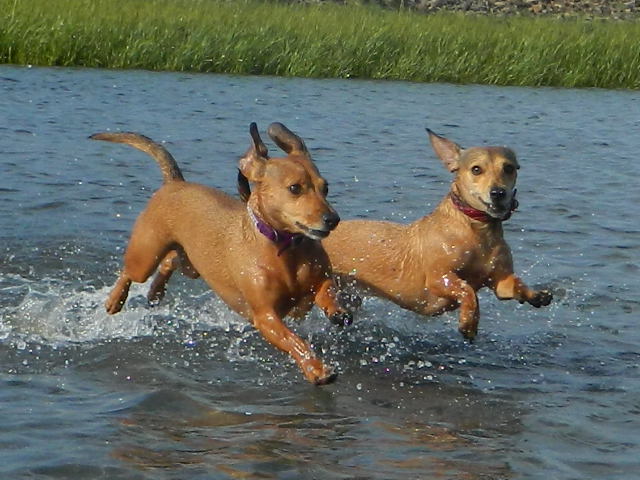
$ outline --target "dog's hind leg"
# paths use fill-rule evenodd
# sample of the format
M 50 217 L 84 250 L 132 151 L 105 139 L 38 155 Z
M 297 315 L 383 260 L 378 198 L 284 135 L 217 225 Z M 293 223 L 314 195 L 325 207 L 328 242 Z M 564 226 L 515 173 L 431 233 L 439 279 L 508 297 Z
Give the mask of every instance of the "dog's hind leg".
M 177 250 L 171 250 L 160 263 L 158 267 L 158 270 L 152 282 L 147 295 L 147 298 L 150 304 L 155 305 L 159 303 L 163 299 L 166 292 L 166 285 L 173 273 L 179 266 L 179 260 Z
M 122 271 L 107 299 L 105 303 L 105 306 L 107 313 L 112 314 L 118 313 L 122 308 L 127 298 L 130 286 L 132 282 L 126 273 Z
M 105 303 L 106 310 L 110 314 L 115 314 L 121 310 L 127 298 L 129 289 L 132 282 L 144 283 L 155 270 L 173 245 L 161 229 L 154 228 L 150 216 L 143 212 L 137 220 L 124 256 L 124 266 L 117 281 L 107 299 Z
M 166 285 L 175 270 L 181 268 L 182 273 L 189 278 L 195 279 L 200 276 L 189 260 L 182 248 L 177 248 L 168 252 L 160 264 L 158 270 L 150 287 L 147 297 L 148 301 L 152 304 L 158 304 L 163 298 L 166 291 Z

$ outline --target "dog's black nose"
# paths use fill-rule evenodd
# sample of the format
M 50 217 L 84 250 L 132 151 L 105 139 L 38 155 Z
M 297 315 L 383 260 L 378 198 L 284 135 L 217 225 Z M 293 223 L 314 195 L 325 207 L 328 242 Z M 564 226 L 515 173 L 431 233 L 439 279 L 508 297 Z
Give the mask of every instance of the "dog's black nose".
M 506 189 L 499 187 L 493 187 L 490 192 L 490 196 L 492 200 L 497 201 L 501 200 L 505 198 L 507 193 Z
M 340 222 L 340 218 L 338 214 L 335 212 L 328 212 L 323 214 L 322 218 L 326 226 L 329 230 L 333 230 L 338 224 Z

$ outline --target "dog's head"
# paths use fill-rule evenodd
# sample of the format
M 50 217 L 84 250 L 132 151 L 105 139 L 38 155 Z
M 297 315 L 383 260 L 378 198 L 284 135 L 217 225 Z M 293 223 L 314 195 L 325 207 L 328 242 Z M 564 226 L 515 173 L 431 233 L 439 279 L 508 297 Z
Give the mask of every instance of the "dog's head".
M 256 124 L 252 123 L 250 127 L 252 145 L 239 162 L 238 188 L 241 196 L 260 217 L 275 229 L 302 234 L 316 240 L 324 238 L 336 227 L 340 220 L 339 216 L 327 201 L 328 185 L 315 166 L 303 140 L 280 123 L 272 123 L 267 130 L 268 134 L 287 155 L 283 157 L 269 158 L 267 149 L 260 137 Z M 253 193 L 249 186 L 249 182 L 253 184 Z
M 462 200 L 475 209 L 485 212 L 491 217 L 500 220 L 507 219 L 515 205 L 515 187 L 519 165 L 514 152 L 510 148 L 493 146 L 485 147 L 473 147 L 464 149 L 454 142 L 438 135 L 427 129 L 432 147 L 440 159 L 450 172 L 455 173 L 454 186 L 455 192 Z

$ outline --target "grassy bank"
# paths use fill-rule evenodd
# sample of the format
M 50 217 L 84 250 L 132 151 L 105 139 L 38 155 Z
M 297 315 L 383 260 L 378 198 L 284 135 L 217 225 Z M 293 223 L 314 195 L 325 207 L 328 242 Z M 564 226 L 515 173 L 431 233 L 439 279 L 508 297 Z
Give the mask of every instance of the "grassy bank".
M 615 22 L 519 17 L 496 18 L 443 13 L 428 15 L 355 6 L 327 5 L 287 5 L 256 1 L 184 0 L 0 0 L 0 63 L 120 68 L 314 77 L 397 79 L 416 81 L 571 87 L 640 88 L 640 22 Z

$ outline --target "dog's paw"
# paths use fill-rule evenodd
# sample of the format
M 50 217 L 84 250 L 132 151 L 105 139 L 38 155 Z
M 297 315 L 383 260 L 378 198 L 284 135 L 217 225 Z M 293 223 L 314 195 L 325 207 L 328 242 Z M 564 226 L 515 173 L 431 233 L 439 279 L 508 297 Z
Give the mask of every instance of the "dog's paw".
M 351 311 L 354 311 L 360 308 L 362 304 L 362 298 L 357 294 L 352 292 L 340 291 L 338 294 L 338 300 L 340 304 L 347 308 Z
M 458 331 L 459 331 L 464 338 L 472 344 L 477 335 L 477 325 L 475 328 L 471 328 L 459 327 Z
M 315 385 L 326 385 L 335 381 L 337 377 L 337 373 L 331 368 L 324 365 L 321 361 L 316 358 L 307 359 L 302 369 L 307 380 Z
M 539 290 L 535 294 L 528 302 L 529 303 L 536 308 L 539 308 L 543 306 L 548 306 L 551 302 L 553 298 L 552 293 L 546 290 Z
M 121 311 L 123 307 L 124 302 L 115 302 L 113 303 L 109 302 L 105 302 L 105 309 L 108 314 L 112 315 L 117 313 Z
M 350 326 L 353 322 L 353 316 L 352 312 L 346 310 L 342 310 L 337 312 L 330 316 L 330 320 L 334 325 L 341 326 Z
M 126 301 L 127 295 L 122 296 L 110 295 L 108 299 L 106 300 L 104 304 L 106 312 L 111 315 L 115 314 L 121 311 Z
M 314 384 L 318 386 L 331 384 L 332 383 L 336 380 L 338 375 L 336 372 L 332 371 L 331 372 L 321 377 L 317 377 L 315 381 L 314 380 Z
M 152 288 L 148 291 L 147 296 L 147 301 L 150 306 L 157 306 L 161 301 L 164 297 L 165 293 L 165 289 L 154 289 Z

